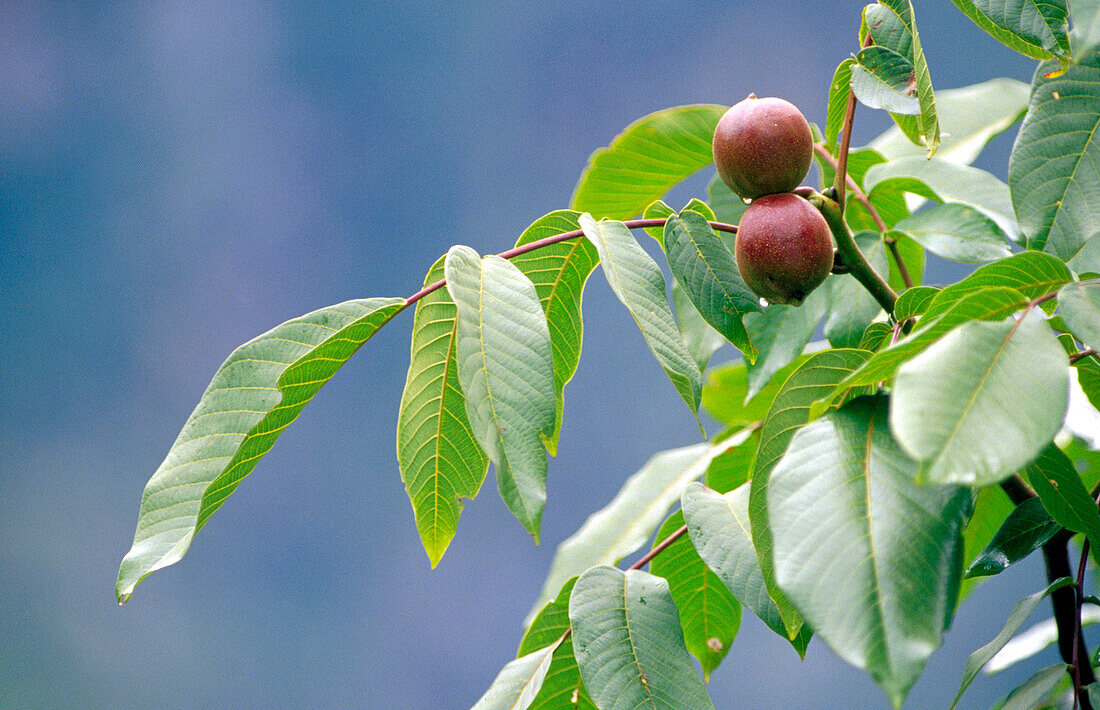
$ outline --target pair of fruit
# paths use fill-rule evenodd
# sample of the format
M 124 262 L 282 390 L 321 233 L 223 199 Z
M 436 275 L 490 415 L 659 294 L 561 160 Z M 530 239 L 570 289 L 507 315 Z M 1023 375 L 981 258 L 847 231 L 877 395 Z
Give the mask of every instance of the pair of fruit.
M 813 138 L 807 121 L 795 106 L 779 98 L 758 99 L 751 95 L 727 111 L 717 125 L 713 141 L 713 152 L 718 174 L 731 189 L 743 198 L 752 201 L 741 218 L 735 244 L 735 258 L 742 277 L 752 291 L 772 303 L 798 305 L 825 280 L 833 266 L 833 245 L 829 228 L 819 211 L 803 198 L 792 193 L 806 176 L 812 158 Z

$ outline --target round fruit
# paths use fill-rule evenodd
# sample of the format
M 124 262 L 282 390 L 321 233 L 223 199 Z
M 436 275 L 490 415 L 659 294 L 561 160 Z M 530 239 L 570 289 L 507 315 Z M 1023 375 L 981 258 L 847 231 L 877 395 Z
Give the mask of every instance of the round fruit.
M 812 204 L 795 194 L 783 193 L 763 196 L 751 203 L 741 218 L 735 242 L 735 258 L 742 277 L 751 290 L 771 303 L 798 305 L 829 275 L 833 265 L 834 253 L 830 230 L 822 215 Z
M 790 192 L 800 185 L 808 172 L 812 157 L 813 139 L 808 123 L 801 113 L 793 104 L 778 98 L 757 98 L 751 93 L 749 97 L 730 108 L 718 122 L 713 139 L 713 154 L 718 173 L 726 184 L 743 199 L 754 199 L 763 195 Z

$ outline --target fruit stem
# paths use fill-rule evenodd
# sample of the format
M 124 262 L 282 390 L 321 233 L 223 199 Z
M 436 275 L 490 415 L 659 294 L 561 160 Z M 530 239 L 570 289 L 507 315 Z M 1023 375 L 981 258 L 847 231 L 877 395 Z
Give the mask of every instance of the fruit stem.
M 822 214 L 829 226 L 837 245 L 839 256 L 848 267 L 851 273 L 883 307 L 889 315 L 893 316 L 897 295 L 888 284 L 870 265 L 856 243 L 843 217 L 843 209 L 837 201 L 826 195 L 819 193 L 808 199 Z

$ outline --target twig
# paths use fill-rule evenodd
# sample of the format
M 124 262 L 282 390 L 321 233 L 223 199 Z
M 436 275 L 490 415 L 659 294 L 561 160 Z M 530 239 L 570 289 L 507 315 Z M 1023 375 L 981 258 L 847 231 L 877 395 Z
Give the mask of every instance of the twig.
M 888 313 L 892 315 L 898 295 L 892 290 L 888 284 L 869 264 L 856 243 L 843 217 L 843 209 L 838 202 L 825 195 L 819 193 L 811 197 L 810 201 L 819 209 L 831 229 L 843 262 L 849 267 L 852 275 L 869 291 Z
M 1073 364 L 1081 360 L 1091 356 L 1096 356 L 1099 354 L 1095 349 L 1090 348 L 1074 353 L 1069 356 L 1069 362 Z
M 854 92 L 849 88 L 847 105 L 843 122 L 841 127 L 842 135 L 834 185 L 837 202 L 843 207 L 844 203 L 847 172 L 847 164 L 851 138 L 851 132 L 856 104 L 856 98 Z M 862 42 L 862 47 L 867 47 L 874 43 L 869 32 Z

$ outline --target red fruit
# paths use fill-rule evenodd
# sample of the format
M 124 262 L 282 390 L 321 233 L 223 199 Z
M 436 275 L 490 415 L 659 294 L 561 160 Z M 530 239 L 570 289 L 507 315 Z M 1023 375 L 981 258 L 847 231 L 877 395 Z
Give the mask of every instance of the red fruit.
M 807 174 L 812 159 L 813 139 L 808 123 L 801 113 L 793 104 L 778 98 L 757 98 L 751 95 L 727 111 L 717 125 L 713 139 L 713 152 L 716 168 L 723 181 L 742 198 L 752 199 L 769 194 L 790 192 L 800 185 Z
M 833 267 L 834 253 L 830 229 L 820 212 L 806 200 L 793 193 L 764 195 L 750 204 L 741 218 L 735 242 L 735 258 L 742 277 L 751 290 L 771 303 L 798 305 L 825 280 Z

